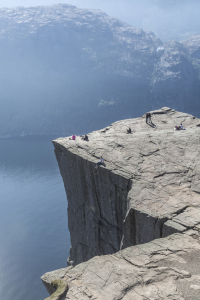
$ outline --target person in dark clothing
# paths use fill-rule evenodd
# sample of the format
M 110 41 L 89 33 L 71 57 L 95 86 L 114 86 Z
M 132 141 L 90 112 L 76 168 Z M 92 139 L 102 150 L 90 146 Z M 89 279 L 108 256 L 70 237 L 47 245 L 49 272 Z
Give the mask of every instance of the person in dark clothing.
M 88 137 L 86 133 L 83 139 L 83 140 L 88 141 Z
M 148 119 L 149 113 L 146 113 L 146 123 L 148 123 Z
M 101 165 L 103 164 L 104 160 L 101 155 L 99 162 L 97 162 L 96 167 L 97 168 Z
M 81 134 L 81 137 L 80 135 L 81 139 L 85 141 L 89 141 L 89 139 L 86 133 L 83 137 Z
M 127 134 L 130 134 L 131 133 L 131 129 L 130 126 L 128 130 L 127 128 Z
M 151 123 L 151 113 L 146 113 L 146 123 Z

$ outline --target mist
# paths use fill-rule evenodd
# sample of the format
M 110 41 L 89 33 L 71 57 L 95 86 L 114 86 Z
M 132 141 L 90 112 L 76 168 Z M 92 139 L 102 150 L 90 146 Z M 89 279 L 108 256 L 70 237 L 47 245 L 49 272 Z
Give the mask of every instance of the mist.
M 26 7 L 44 5 L 50 5 L 58 3 L 65 3 L 77 6 L 78 8 L 95 9 L 99 9 L 111 16 L 119 19 L 129 24 L 146 30 L 153 31 L 162 41 L 171 40 L 171 39 L 180 41 L 195 34 L 199 34 L 200 22 L 199 14 L 200 6 L 199 1 L 195 0 L 170 0 L 166 1 L 162 0 L 143 0 L 139 1 L 133 0 L 101 0 L 103 1 L 95 0 L 87 0 L 83 2 L 82 0 L 71 0 L 67 1 L 63 0 L 62 1 L 56 0 L 9 0 L 11 1 L 2 0 L 0 6 L 1 7 L 9 7 L 22 6 Z
M 0 60 L 1 66 L 0 77 L 1 81 L 0 92 L 1 109 L 0 114 L 0 137 L 33 134 L 37 135 L 52 134 L 66 135 L 75 132 L 83 133 L 107 126 L 120 119 L 136 117 L 147 111 L 166 106 L 196 114 L 200 112 L 199 102 L 200 46 L 197 38 L 183 44 L 176 42 L 164 42 L 172 39 L 178 41 L 182 41 L 195 34 L 199 34 L 199 22 L 197 14 L 199 5 L 196 1 L 188 2 L 169 1 L 166 5 L 165 1 L 151 1 L 143 0 L 138 3 L 130 1 L 87 1 L 83 4 L 78 0 L 72 0 L 71 4 L 77 5 L 58 4 L 49 6 L 35 6 L 39 4 L 52 4 L 52 1 L 17 1 L 12 1 L 0 3 L 10 7 L 14 5 L 34 6 L 29 8 L 25 7 L 5 8 L 0 8 Z M 138 27 L 133 27 L 127 24 L 131 24 Z

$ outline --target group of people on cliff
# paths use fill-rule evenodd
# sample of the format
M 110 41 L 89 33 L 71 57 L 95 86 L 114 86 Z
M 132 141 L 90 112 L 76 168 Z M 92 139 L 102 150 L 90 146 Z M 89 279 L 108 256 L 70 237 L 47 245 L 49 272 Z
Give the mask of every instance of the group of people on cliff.
M 146 123 L 148 124 L 152 124 L 152 119 L 151 118 L 152 114 L 149 112 L 147 112 L 146 115 Z M 176 126 L 175 125 L 174 130 L 186 130 L 183 126 L 182 122 L 180 125 L 181 126 Z
M 183 127 L 182 122 L 180 126 L 176 126 L 175 125 L 174 130 L 187 130 Z
M 86 134 L 83 136 L 81 136 L 81 139 L 87 141 L 89 141 L 88 135 Z M 68 139 L 72 140 L 76 140 L 76 136 L 73 134 L 71 138 Z
M 147 124 L 151 124 L 152 122 L 151 118 L 152 114 L 149 112 L 147 112 L 146 115 L 146 122 Z M 102 156 L 101 156 L 99 161 L 97 162 L 96 167 L 97 168 L 101 165 L 105 164 L 104 163 L 104 160 Z M 185 129 L 182 124 L 182 122 L 180 126 L 175 126 L 174 130 L 185 130 Z M 86 133 L 84 136 L 80 136 L 82 140 L 87 141 L 89 141 L 88 135 Z M 131 128 L 129 127 L 126 132 L 126 134 L 131 134 L 132 132 Z M 76 136 L 73 134 L 71 138 L 68 139 L 72 140 L 76 140 Z

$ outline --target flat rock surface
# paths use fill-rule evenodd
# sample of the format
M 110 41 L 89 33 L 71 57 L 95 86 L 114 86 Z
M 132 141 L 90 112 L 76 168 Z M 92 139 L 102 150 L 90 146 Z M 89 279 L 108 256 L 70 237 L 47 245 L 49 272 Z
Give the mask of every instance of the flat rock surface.
M 129 206 L 153 216 L 161 217 L 174 218 L 183 225 L 200 223 L 200 218 L 196 212 L 199 210 L 200 200 L 200 165 L 199 161 L 200 153 L 200 120 L 188 114 L 174 111 L 168 108 L 164 108 L 153 112 L 152 120 L 152 124 L 146 124 L 145 116 L 135 119 L 131 119 L 119 121 L 104 129 L 90 133 L 88 142 L 83 141 L 81 137 L 77 137 L 76 141 L 69 140 L 69 137 L 57 139 L 54 143 L 55 147 L 63 147 L 89 161 L 94 162 L 94 168 L 101 155 L 105 160 L 105 166 L 100 166 L 100 168 L 106 168 L 111 172 L 122 176 L 131 180 L 132 186 L 129 192 Z M 181 216 L 176 217 L 176 215 L 182 213 L 188 206 L 193 207 L 185 212 L 191 220 L 186 223 L 181 221 Z M 175 125 L 180 125 L 181 122 L 186 130 L 174 130 Z M 126 134 L 126 131 L 130 126 L 132 130 L 132 134 Z M 99 169 L 95 170 L 98 174 Z
M 166 299 L 181 300 L 195 300 L 199 299 L 200 283 L 200 245 L 198 233 L 191 231 L 190 234 L 175 234 L 163 239 L 155 240 L 147 244 L 127 248 L 115 254 L 111 255 L 96 257 L 71 269 L 67 268 L 62 270 L 60 279 L 66 280 L 69 286 L 68 293 L 61 299 L 76 300 L 92 300 L 96 299 L 101 300 L 114 300 L 118 299 L 129 300 L 162 300 Z M 56 278 L 58 275 L 58 271 L 45 274 L 42 279 L 48 281 L 48 278 Z

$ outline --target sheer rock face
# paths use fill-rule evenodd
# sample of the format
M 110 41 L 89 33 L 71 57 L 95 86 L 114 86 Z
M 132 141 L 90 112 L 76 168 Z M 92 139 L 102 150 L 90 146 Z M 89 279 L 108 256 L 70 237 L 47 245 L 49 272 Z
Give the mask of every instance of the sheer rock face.
M 74 141 L 67 138 L 61 138 L 53 141 L 56 155 L 65 186 L 68 200 L 68 220 L 72 246 L 69 259 L 69 267 L 47 273 L 41 278 L 50 293 L 53 293 L 51 282 L 55 279 L 61 279 L 67 282 L 68 290 L 62 299 L 107 300 L 125 299 L 136 300 L 156 299 L 199 300 L 200 280 L 200 167 L 199 161 L 200 153 L 200 120 L 188 114 L 182 113 L 166 107 L 152 112 L 152 123 L 146 124 L 146 116 L 139 118 L 119 121 L 101 130 L 90 133 L 88 142 L 84 141 L 79 137 Z M 105 159 L 105 163 L 96 168 L 96 163 L 101 155 Z M 186 130 L 174 130 L 174 126 L 182 123 Z M 130 126 L 132 130 L 132 134 L 125 134 Z
M 69 265 L 76 265 L 98 255 L 111 254 L 130 246 L 146 243 L 158 238 L 165 237 L 175 232 L 184 232 L 191 228 L 198 227 L 200 223 L 200 214 L 199 210 L 200 200 L 200 165 L 198 161 L 200 154 L 200 120 L 188 114 L 175 111 L 166 107 L 153 112 L 152 123 L 148 125 L 144 116 L 140 118 L 119 121 L 104 129 L 90 133 L 88 142 L 84 141 L 78 136 L 75 142 L 64 137 L 53 141 L 56 155 L 65 186 L 68 200 L 68 220 L 72 246 L 69 259 Z M 105 160 L 105 165 L 95 168 L 97 161 L 101 155 Z M 186 130 L 174 131 L 174 127 L 182 123 Z M 132 134 L 126 134 L 126 131 L 131 126 Z

